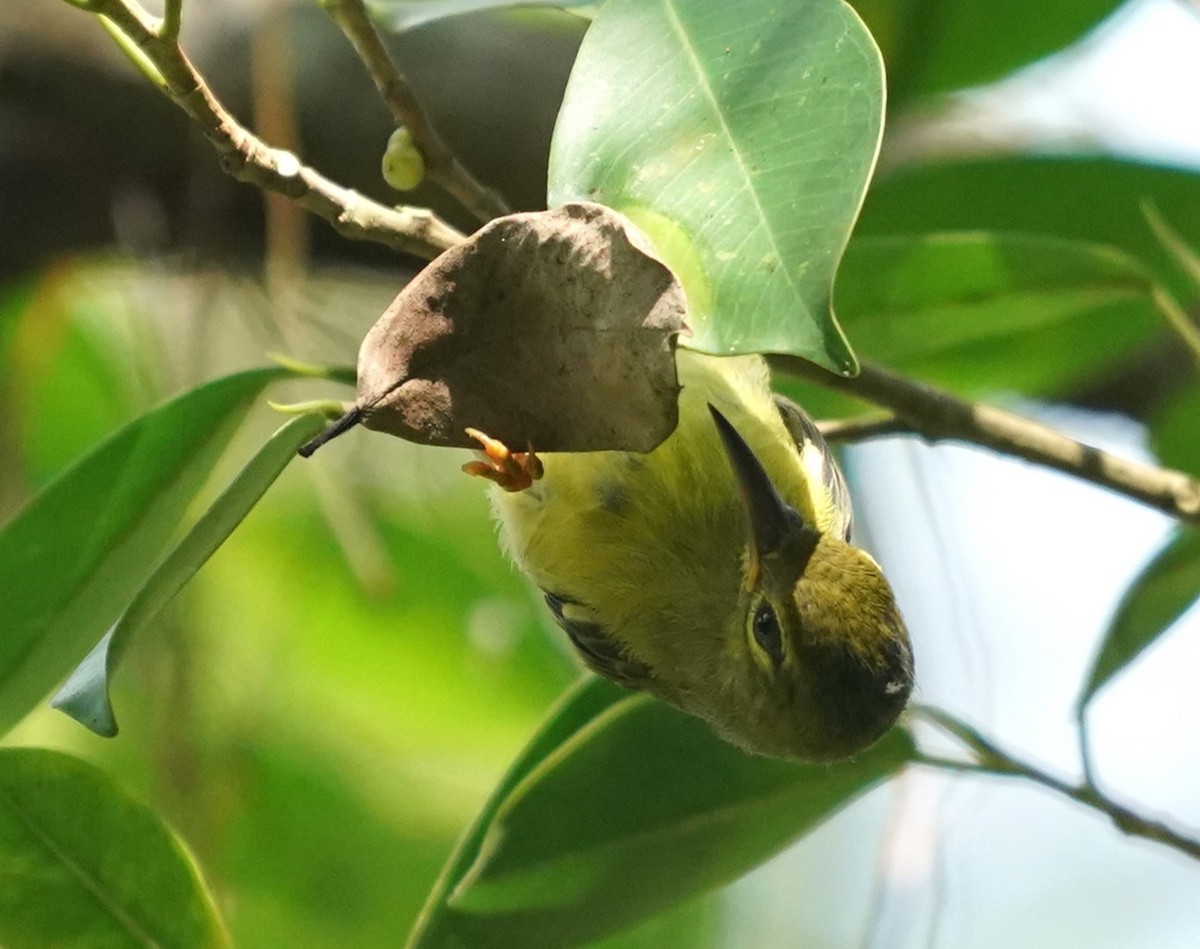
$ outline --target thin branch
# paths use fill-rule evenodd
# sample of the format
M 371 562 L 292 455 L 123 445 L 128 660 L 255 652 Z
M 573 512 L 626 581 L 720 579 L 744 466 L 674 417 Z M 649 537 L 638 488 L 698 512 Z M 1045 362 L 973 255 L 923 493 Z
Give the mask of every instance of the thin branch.
M 822 420 L 817 423 L 821 433 L 828 442 L 846 444 L 899 434 L 912 434 L 912 428 L 894 415 L 863 415 L 865 416 L 838 419 Z
M 223 168 L 235 178 L 284 195 L 332 223 L 344 237 L 369 240 L 429 259 L 463 240 L 463 235 L 426 209 L 388 207 L 341 186 L 301 163 L 292 152 L 272 148 L 241 126 L 216 98 L 177 44 L 159 38 L 160 22 L 131 0 L 85 0 L 89 9 L 107 19 L 131 41 L 125 51 L 160 75 L 167 94 L 198 123 L 219 154 Z M 841 377 L 795 357 L 774 357 L 775 365 L 828 387 L 889 408 L 896 420 L 885 424 L 890 432 L 905 427 L 929 440 L 959 439 L 1060 470 L 1130 497 L 1187 522 L 1200 525 L 1200 481 L 1182 473 L 1125 460 L 1080 443 L 1051 428 L 993 407 L 965 402 L 932 387 L 867 364 L 856 378 Z M 360 0 L 322 0 L 336 9 L 362 9 Z M 378 39 L 368 21 L 365 35 Z M 870 428 L 877 435 L 884 422 Z
M 149 82 L 162 93 L 170 98 L 171 92 L 168 84 L 155 65 L 129 36 L 107 16 L 97 14 L 97 20 L 127 58 Z
M 369 240 L 428 260 L 465 239 L 462 234 L 424 208 L 391 208 L 339 185 L 300 162 L 293 153 L 268 146 L 239 123 L 216 98 L 176 42 L 163 40 L 157 34 L 160 24 L 141 7 L 126 0 L 91 0 L 91 9 L 111 21 L 133 44 L 162 77 L 167 95 L 197 123 L 218 152 L 223 170 L 239 180 L 286 195 L 303 207 L 329 221 L 338 232 L 347 238 Z
M 180 34 L 183 0 L 164 0 L 164 14 L 158 32 L 159 38 L 168 43 L 177 43 Z
M 1052 428 L 995 407 L 967 402 L 926 384 L 904 378 L 874 364 L 864 364 L 858 377 L 841 377 L 796 357 L 771 357 L 772 366 L 827 387 L 892 410 L 899 421 L 928 441 L 955 440 L 982 445 L 995 451 L 1059 470 L 1129 497 L 1186 522 L 1200 525 L 1200 481 L 1184 473 L 1127 460 L 1081 443 Z
M 956 738 L 969 748 L 976 757 L 977 761 L 964 761 L 922 754 L 918 758 L 918 763 L 954 772 L 1019 777 L 1027 779 L 1107 816 L 1122 833 L 1167 846 L 1194 859 L 1200 860 L 1200 839 L 1184 834 L 1163 822 L 1145 817 L 1107 797 L 1091 783 L 1074 784 L 1001 750 L 972 727 L 940 709 L 922 707 L 913 710 Z
M 370 20 L 362 0 L 318 0 L 329 15 L 344 32 L 366 67 L 398 127 L 407 128 L 425 163 L 426 175 L 458 200 L 470 213 L 483 222 L 512 213 L 501 194 L 481 184 L 458 160 L 434 128 L 412 91 L 407 80 L 389 54 Z

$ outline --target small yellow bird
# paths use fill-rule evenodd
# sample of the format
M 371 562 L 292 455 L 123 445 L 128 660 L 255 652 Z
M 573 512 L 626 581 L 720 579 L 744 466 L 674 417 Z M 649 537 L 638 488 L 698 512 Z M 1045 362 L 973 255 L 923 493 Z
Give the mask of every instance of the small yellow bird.
M 716 357 L 678 350 L 681 390 L 678 428 L 651 453 L 510 454 L 504 446 L 474 431 L 488 458 L 463 467 L 499 483 L 492 500 L 506 550 L 541 589 L 554 616 L 590 668 L 624 686 L 645 691 L 707 721 L 720 735 L 752 753 L 814 761 L 840 760 L 869 746 L 895 722 L 912 690 L 913 668 L 910 641 L 889 585 L 873 558 L 849 544 L 851 513 L 845 481 L 814 423 L 798 406 L 771 393 L 766 361 L 760 356 Z

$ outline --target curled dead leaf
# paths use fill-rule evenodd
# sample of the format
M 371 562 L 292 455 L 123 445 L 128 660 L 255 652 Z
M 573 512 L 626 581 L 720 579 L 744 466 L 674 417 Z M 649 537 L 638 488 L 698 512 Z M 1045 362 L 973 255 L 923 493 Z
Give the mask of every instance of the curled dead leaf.
M 475 428 L 517 449 L 532 446 L 541 452 L 607 450 L 650 451 L 671 433 L 677 422 L 678 385 L 674 359 L 675 338 L 686 329 L 684 292 L 672 272 L 651 253 L 649 242 L 620 214 L 597 204 L 579 203 L 547 211 L 506 216 L 489 223 L 462 244 L 442 254 L 405 287 L 364 339 L 359 356 L 357 406 L 327 436 L 357 423 L 423 444 L 474 447 L 464 429 Z

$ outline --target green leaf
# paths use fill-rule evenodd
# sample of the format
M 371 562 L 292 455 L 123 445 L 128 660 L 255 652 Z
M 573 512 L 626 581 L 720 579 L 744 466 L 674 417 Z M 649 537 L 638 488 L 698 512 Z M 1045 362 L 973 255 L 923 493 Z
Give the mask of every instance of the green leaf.
M 0 365 L 6 365 L 10 355 L 9 350 L 18 329 L 20 319 L 36 296 L 38 280 L 31 276 L 27 276 L 21 279 L 10 278 L 0 285 Z
M 24 403 L 20 428 L 23 466 L 32 485 L 42 487 L 71 462 L 146 406 L 138 405 L 127 375 L 133 354 L 121 352 L 87 326 L 63 313 L 46 314 L 45 307 L 28 315 L 24 334 L 32 335 L 30 324 L 37 326 L 35 339 L 53 338 L 57 344 L 52 352 L 36 352 L 34 358 L 25 357 L 23 365 L 14 366 L 14 387 Z M 51 331 L 47 317 L 62 322 Z
M 989 230 L 1051 235 L 1105 244 L 1121 250 L 1150 268 L 1157 279 L 1182 301 L 1192 299 L 1191 283 L 1176 270 L 1175 263 L 1153 234 L 1141 210 L 1141 201 L 1148 200 L 1169 215 L 1182 240 L 1200 247 L 1200 176 L 1191 172 L 1104 157 L 1005 157 L 943 164 L 898 172 L 875 182 L 864 206 L 855 235 L 918 234 L 934 231 Z
M 395 32 L 399 32 L 441 19 L 463 14 L 517 7 L 544 7 L 570 10 L 587 16 L 597 4 L 597 0 L 365 0 L 371 16 Z
M 94 449 L 46 488 L 0 532 L 0 615 L 3 625 L 0 640 L 0 733 L 11 727 L 83 658 L 89 646 L 101 637 L 148 578 L 188 504 L 198 492 L 249 404 L 267 383 L 287 373 L 283 369 L 264 369 L 239 373 L 203 385 L 138 418 Z
M 586 949 L 664 949 L 720 949 L 729 945 L 727 932 L 730 927 L 728 907 L 721 892 L 707 894 L 672 908 L 633 927 L 599 940 L 587 942 Z
M 1153 283 L 1141 266 L 1118 250 L 1089 243 L 1028 235 L 985 233 L 949 233 L 921 237 L 861 238 L 851 242 L 838 280 L 837 309 L 859 352 L 892 368 L 943 385 L 961 395 L 974 396 L 1000 390 L 1043 395 L 1061 392 L 1129 357 L 1135 346 L 1154 340 L 1162 325 L 1153 303 Z
M 887 67 L 890 100 L 894 105 L 911 97 L 934 94 L 989 82 L 1075 42 L 1118 7 L 1118 0 L 1058 0 L 1048 3 L 1026 0 L 992 3 L 981 0 L 851 0 L 882 48 Z
M 30 295 L 24 310 L 8 313 L 11 341 L 0 375 L 0 393 L 9 409 L 12 456 L 10 464 L 19 469 L 34 490 L 39 490 L 75 459 L 147 406 L 141 396 L 148 379 L 139 340 L 122 322 L 109 297 L 93 283 L 84 291 L 79 285 L 76 266 L 70 265 L 46 274 L 30 285 Z
M 768 351 L 802 355 L 838 372 L 854 371 L 854 357 L 830 309 L 831 283 L 876 157 L 882 121 L 883 81 L 878 51 L 858 17 L 840 0 L 713 2 L 706 0 L 608 0 L 587 32 L 569 82 L 551 148 L 549 187 L 550 206 L 578 200 L 599 201 L 627 214 L 652 238 L 687 290 L 694 335 L 686 345 L 716 353 Z
M 908 735 L 897 729 L 856 760 L 833 766 L 809 765 L 751 757 L 717 738 L 704 723 L 646 696 L 630 696 L 606 709 L 532 769 L 504 798 L 490 820 L 474 863 L 453 889 L 440 920 L 441 937 L 473 946 L 567 946 L 615 932 L 733 879 L 768 858 L 862 792 L 898 770 L 913 752 Z
M 152 946 L 173 949 L 226 946 L 228 942 L 209 894 L 184 847 L 151 810 L 127 797 L 99 770 L 65 754 L 30 748 L 0 748 L 0 943 L 8 949 L 83 946 L 100 949 Z
M 390 439 L 369 439 L 348 472 L 325 464 L 340 455 L 292 465 L 187 588 L 186 610 L 173 611 L 189 635 L 169 645 L 143 634 L 118 673 L 113 693 L 123 737 L 112 743 L 88 742 L 107 758 L 144 758 L 149 786 L 158 788 L 155 750 L 168 746 L 201 769 L 205 788 L 216 789 L 221 810 L 220 846 L 200 851 L 206 873 L 237 903 L 228 921 L 236 946 L 334 949 L 402 946 L 450 851 L 558 694 L 579 677 L 578 667 L 552 635 L 542 600 L 502 556 L 489 525 L 487 490 L 458 471 L 461 458 Z M 183 682 L 193 682 L 204 723 L 199 733 L 178 733 L 178 709 L 171 706 L 178 678 L 152 658 L 180 659 Z M 368 545 L 390 572 L 355 574 L 347 564 Z M 189 797 L 188 816 L 204 824 L 202 802 Z M 74 726 L 52 715 L 49 721 L 87 741 Z M 177 827 L 199 846 L 200 839 L 181 818 Z M 338 520 L 354 504 L 356 521 Z M 357 518 L 371 526 L 354 532 Z M 329 502 L 327 521 L 318 498 Z M 126 763 L 111 772 L 126 777 Z
M 409 947 L 440 946 L 447 938 L 445 928 L 450 918 L 446 903 L 448 897 L 479 857 L 482 842 L 497 811 L 515 787 L 547 757 L 608 708 L 628 698 L 629 693 L 604 679 L 588 674 L 565 693 L 538 732 L 509 768 L 470 827 L 464 834 L 430 894 L 429 898 L 410 936 Z
M 1172 626 L 1177 619 L 1200 598 L 1200 529 L 1180 528 L 1171 540 L 1142 571 L 1125 593 L 1110 624 L 1081 694 L 1078 706 L 1081 710 L 1107 682 Z
M 1142 209 L 1148 225 L 1165 252 L 1170 256 L 1182 274 L 1189 278 L 1194 292 L 1200 292 L 1200 256 L 1194 247 L 1187 242 L 1152 203 L 1143 202 Z
M 260 449 L 156 569 L 115 624 L 85 658 L 53 699 L 52 704 L 101 736 L 113 737 L 118 731 L 108 687 L 133 635 L 160 612 L 231 534 L 293 458 L 299 446 L 324 428 L 325 417 L 313 414 L 296 418 L 281 427 Z
M 1159 460 L 1166 466 L 1200 476 L 1200 438 L 1197 433 L 1197 421 L 1200 417 L 1200 383 L 1195 383 L 1176 394 L 1164 405 L 1157 410 L 1150 424 L 1152 446 Z

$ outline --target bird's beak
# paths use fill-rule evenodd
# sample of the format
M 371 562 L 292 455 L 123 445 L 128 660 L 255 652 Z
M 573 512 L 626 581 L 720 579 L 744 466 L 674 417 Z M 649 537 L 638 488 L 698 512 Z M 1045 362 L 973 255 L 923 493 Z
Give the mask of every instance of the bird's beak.
M 710 403 L 709 408 L 734 472 L 747 516 L 750 538 L 750 560 L 747 583 L 751 588 L 757 585 L 763 559 L 801 541 L 809 548 L 806 554 L 811 554 L 820 535 L 806 524 L 802 516 L 781 497 L 756 455 L 730 422 Z

